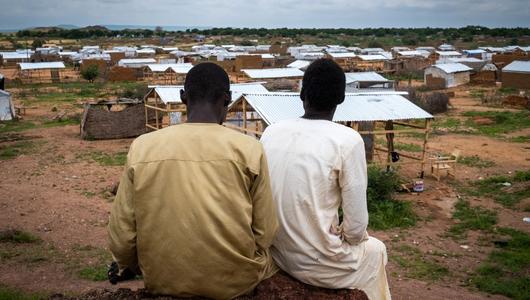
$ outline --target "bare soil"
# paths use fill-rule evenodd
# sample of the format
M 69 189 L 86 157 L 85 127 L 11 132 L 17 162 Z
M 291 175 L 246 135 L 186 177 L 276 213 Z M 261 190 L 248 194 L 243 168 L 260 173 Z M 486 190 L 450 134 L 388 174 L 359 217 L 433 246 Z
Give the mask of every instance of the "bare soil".
M 112 197 L 108 192 L 118 180 L 122 171 L 122 166 L 105 166 L 93 160 L 90 154 L 98 152 L 113 154 L 126 151 L 132 140 L 90 141 L 79 140 L 79 126 L 64 126 L 60 127 L 31 129 L 20 133 L 37 145 L 30 151 L 13 159 L 0 160 L 0 224 L 0 230 L 15 228 L 29 232 L 42 239 L 42 244 L 36 247 L 50 246 L 55 249 L 54 256 L 30 263 L 16 259 L 0 258 L 0 282 L 4 285 L 15 287 L 30 292 L 44 291 L 71 296 L 94 293 L 95 288 L 109 290 L 100 293 L 110 293 L 118 288 L 129 288 L 134 291 L 143 288 L 143 283 L 139 280 L 113 286 L 105 281 L 92 281 L 80 278 L 71 265 L 92 266 L 96 263 L 93 257 L 79 256 L 79 248 L 90 247 L 106 251 L 106 228 Z M 453 180 L 444 179 L 437 181 L 428 176 L 425 180 L 425 192 L 418 194 L 399 194 L 397 198 L 412 201 L 415 210 L 421 219 L 414 228 L 370 232 L 385 243 L 390 257 L 400 254 L 404 245 L 417 249 L 422 253 L 422 259 L 433 261 L 449 270 L 449 274 L 439 279 L 417 278 L 409 276 L 404 268 L 391 259 L 387 268 L 393 299 L 503 299 L 503 296 L 490 295 L 477 291 L 468 281 L 468 277 L 493 249 L 493 245 L 483 241 L 479 232 L 470 232 L 464 240 L 455 240 L 445 234 L 454 221 L 452 217 L 453 207 L 460 197 Z M 494 166 L 486 168 L 476 168 L 459 165 L 457 171 L 457 181 L 475 180 L 493 175 L 512 174 L 517 170 L 530 169 L 529 143 L 513 143 L 503 140 L 474 135 L 445 134 L 434 136 L 429 143 L 429 151 L 450 153 L 455 149 L 461 150 L 462 155 L 469 156 L 476 155 L 483 159 L 496 162 Z M 521 220 L 529 213 L 505 208 L 490 199 L 470 198 L 471 204 L 495 210 L 499 217 L 499 226 L 511 227 L 530 233 L 530 227 Z M 455 115 L 462 111 L 473 110 L 494 110 L 482 107 L 464 91 L 457 90 L 457 97 L 451 100 L 455 108 L 447 115 Z M 25 118 L 29 120 L 53 117 L 49 107 L 29 109 Z M 405 178 L 416 178 L 418 167 L 405 167 L 400 171 Z M 11 145 L 13 141 L 4 142 L 0 141 L 0 145 Z

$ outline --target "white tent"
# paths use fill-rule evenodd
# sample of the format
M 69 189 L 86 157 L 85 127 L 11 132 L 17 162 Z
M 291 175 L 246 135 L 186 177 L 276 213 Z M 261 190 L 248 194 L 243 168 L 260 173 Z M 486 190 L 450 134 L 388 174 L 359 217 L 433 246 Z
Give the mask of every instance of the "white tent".
M 0 90 L 0 121 L 6 121 L 13 120 L 15 117 L 15 109 L 13 104 L 11 100 L 11 95 L 7 92 Z

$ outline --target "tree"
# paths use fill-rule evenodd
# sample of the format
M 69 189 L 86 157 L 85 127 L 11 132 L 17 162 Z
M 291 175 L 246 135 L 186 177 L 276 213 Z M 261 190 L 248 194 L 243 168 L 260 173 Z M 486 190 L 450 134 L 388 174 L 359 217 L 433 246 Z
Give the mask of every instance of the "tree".
M 45 40 L 39 38 L 35 38 L 37 39 L 34 39 L 32 43 L 32 47 L 35 49 L 37 48 L 41 48 L 45 42 Z
M 87 67 L 82 69 L 80 73 L 81 73 L 82 78 L 92 83 L 93 83 L 95 79 L 99 76 L 99 69 L 97 65 L 90 65 Z

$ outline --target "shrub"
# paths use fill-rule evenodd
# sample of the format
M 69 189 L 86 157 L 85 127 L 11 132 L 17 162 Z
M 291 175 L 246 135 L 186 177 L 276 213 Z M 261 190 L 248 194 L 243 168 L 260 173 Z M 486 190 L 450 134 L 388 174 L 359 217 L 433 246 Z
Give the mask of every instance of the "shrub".
M 99 70 L 97 66 L 98 65 L 91 65 L 81 70 L 81 74 L 82 78 L 92 83 L 99 75 Z
M 408 99 L 412 102 L 431 114 L 435 114 L 447 112 L 448 108 L 450 104 L 449 97 L 445 93 L 435 92 L 424 93 L 420 93 L 421 89 L 411 88 L 407 90 L 409 94 Z

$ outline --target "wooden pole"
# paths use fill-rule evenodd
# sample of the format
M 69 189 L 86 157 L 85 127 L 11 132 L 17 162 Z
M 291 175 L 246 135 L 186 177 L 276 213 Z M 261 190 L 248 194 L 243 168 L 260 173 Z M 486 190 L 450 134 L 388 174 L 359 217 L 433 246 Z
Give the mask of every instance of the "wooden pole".
M 243 103 L 242 101 L 243 109 L 243 128 L 246 129 L 247 129 L 247 118 L 246 103 L 246 99 L 243 98 Z
M 159 126 L 159 117 L 158 110 L 155 110 L 156 126 L 157 130 L 160 129 Z M 155 105 L 158 109 L 158 96 L 155 92 Z
M 431 124 L 432 120 L 430 119 L 426 119 L 425 124 L 425 131 L 423 147 L 422 151 L 421 162 L 421 169 L 420 178 L 424 178 L 425 165 L 426 155 L 426 151 L 428 139 L 431 128 Z

